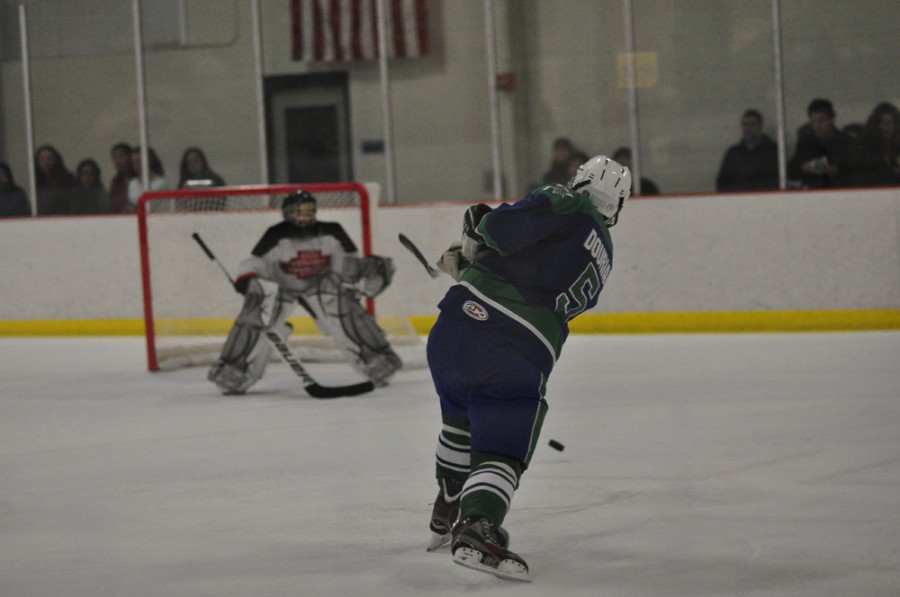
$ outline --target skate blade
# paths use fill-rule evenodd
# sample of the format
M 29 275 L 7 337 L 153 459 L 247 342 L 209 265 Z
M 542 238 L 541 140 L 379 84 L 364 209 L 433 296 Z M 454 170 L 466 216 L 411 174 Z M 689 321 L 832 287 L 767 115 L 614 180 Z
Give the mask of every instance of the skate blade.
M 531 580 L 528 569 L 519 563 L 512 560 L 504 560 L 495 568 L 482 564 L 482 554 L 480 551 L 466 547 L 459 547 L 453 555 L 453 561 L 460 565 L 477 571 L 484 572 L 505 580 L 510 580 L 522 582 L 531 582 Z
M 445 545 L 449 544 L 452 534 L 450 533 L 439 534 L 432 531 L 428 547 L 427 546 L 426 551 L 431 552 L 436 550 L 440 548 Z

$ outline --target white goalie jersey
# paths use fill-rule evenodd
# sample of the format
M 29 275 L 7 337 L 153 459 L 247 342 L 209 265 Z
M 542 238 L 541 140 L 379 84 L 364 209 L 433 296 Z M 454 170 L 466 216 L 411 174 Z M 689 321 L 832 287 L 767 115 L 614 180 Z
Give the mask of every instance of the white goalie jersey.
M 269 228 L 254 248 L 251 257 L 240 264 L 237 280 L 257 277 L 277 283 L 281 291 L 299 296 L 315 291 L 318 281 L 323 275 L 333 272 L 341 274 L 344 267 L 345 257 L 357 257 L 357 247 L 338 223 L 318 222 L 309 227 L 301 228 L 287 222 L 283 222 Z

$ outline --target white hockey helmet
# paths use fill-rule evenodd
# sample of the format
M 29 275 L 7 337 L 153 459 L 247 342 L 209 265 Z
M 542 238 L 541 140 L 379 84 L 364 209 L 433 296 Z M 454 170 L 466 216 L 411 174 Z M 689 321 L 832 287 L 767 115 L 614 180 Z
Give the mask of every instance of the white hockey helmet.
M 611 227 L 617 222 L 619 212 L 631 193 L 631 174 L 628 168 L 611 159 L 604 155 L 600 155 L 592 158 L 580 166 L 568 186 L 573 190 L 587 193 L 592 203 L 606 220 L 607 226 Z

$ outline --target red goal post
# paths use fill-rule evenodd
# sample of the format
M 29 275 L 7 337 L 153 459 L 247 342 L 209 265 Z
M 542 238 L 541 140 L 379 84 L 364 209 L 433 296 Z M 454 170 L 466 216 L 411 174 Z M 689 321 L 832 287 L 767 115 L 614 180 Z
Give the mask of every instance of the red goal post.
M 217 354 L 240 307 L 241 297 L 230 288 L 224 275 L 193 240 L 192 233 L 199 233 L 226 268 L 233 272 L 241 260 L 247 257 L 267 227 L 282 221 L 281 198 L 301 188 L 317 197 L 319 219 L 340 222 L 358 245 L 363 256 L 372 254 L 372 202 L 367 187 L 359 183 L 330 184 L 255 185 L 148 192 L 140 197 L 137 208 L 148 368 L 153 371 L 208 363 Z

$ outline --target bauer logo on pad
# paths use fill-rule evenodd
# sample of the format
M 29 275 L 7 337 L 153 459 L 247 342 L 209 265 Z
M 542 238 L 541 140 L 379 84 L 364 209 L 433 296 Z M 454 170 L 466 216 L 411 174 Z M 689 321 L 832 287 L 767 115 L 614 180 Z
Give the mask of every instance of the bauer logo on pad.
M 469 300 L 464 303 L 462 308 L 465 313 L 474 319 L 481 321 L 484 321 L 488 319 L 488 314 L 485 308 L 476 302 Z

